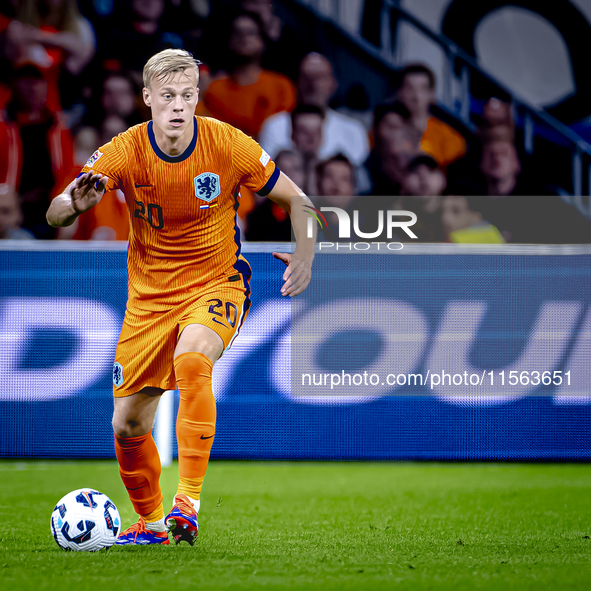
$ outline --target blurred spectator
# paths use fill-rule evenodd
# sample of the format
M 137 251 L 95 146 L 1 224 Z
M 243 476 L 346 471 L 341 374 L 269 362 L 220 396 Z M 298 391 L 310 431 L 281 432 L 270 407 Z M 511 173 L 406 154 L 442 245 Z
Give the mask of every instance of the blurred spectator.
M 204 27 L 209 24 L 209 20 L 211 15 L 213 0 L 165 0 L 165 10 L 161 22 L 162 30 L 167 31 L 173 31 L 180 34 L 185 44 L 185 49 L 193 52 L 198 45 L 202 38 Z
M 263 58 L 263 66 L 271 70 L 285 74 L 294 81 L 297 77 L 298 65 L 303 56 L 301 35 L 283 22 L 274 12 L 274 2 L 270 0 L 240 0 L 240 7 L 244 12 L 256 14 L 261 22 L 266 40 L 267 50 Z
M 444 233 L 441 221 L 441 195 L 429 195 L 427 196 L 403 196 L 396 202 L 394 207 L 388 209 L 405 210 L 411 211 L 417 215 L 417 221 L 412 227 L 412 231 L 416 234 L 418 240 L 412 239 L 403 232 L 399 232 L 397 239 L 401 242 L 442 242 L 444 239 Z
M 106 117 L 113 115 L 123 119 L 129 127 L 135 125 L 151 118 L 150 111 L 144 112 L 140 106 L 144 103 L 139 98 L 139 87 L 136 85 L 132 74 L 119 69 L 118 64 L 112 64 L 107 67 L 114 67 L 114 70 L 107 69 L 103 74 L 99 73 L 96 77 L 96 83 L 87 88 L 89 96 L 87 100 L 87 112 L 82 123 L 99 129 Z
M 110 141 L 115 137 L 129 128 L 129 126 L 124 119 L 116 115 L 108 115 L 103 121 L 100 130 L 100 145 L 104 144 Z
M 515 125 L 512 117 L 510 104 L 495 98 L 491 98 L 484 104 L 482 116 L 475 117 L 478 127 L 476 136 L 480 141 L 470 147 L 466 155 L 445 168 L 449 183 L 454 186 L 468 182 L 474 185 L 481 184 L 482 188 L 478 189 L 476 194 L 482 194 L 486 192 L 484 188 L 487 184 L 480 170 L 482 159 L 482 146 L 492 142 L 504 142 L 515 145 Z
M 198 116 L 211 117 L 212 115 L 206 106 L 204 99 L 211 83 L 211 74 L 208 65 L 202 63 L 199 67 L 199 80 L 198 84 L 199 90 L 199 98 L 195 113 Z
M 400 84 L 397 94 L 398 99 L 406 106 L 410 113 L 410 123 L 421 135 L 421 147 L 424 152 L 434 157 L 440 166 L 444 167 L 463 156 L 466 152 L 466 141 L 462 135 L 444 122 L 431 115 L 430 110 L 431 106 L 435 101 L 435 77 L 432 71 L 424 65 L 414 64 L 404 67 L 400 75 Z
M 500 138 L 488 142 L 483 145 L 480 169 L 485 178 L 486 194 L 495 196 L 506 195 L 531 195 L 531 188 L 520 179 L 521 166 L 514 143 Z
M 288 214 L 274 202 L 267 198 L 259 198 L 262 202 L 248 215 L 246 235 L 247 241 L 291 241 L 291 222 Z M 279 169 L 292 179 L 297 186 L 303 187 L 305 179 L 304 164 L 301 154 L 296 151 L 285 150 L 276 155 L 275 162 Z
M 305 184 L 305 172 L 303 159 L 300 153 L 296 151 L 285 150 L 276 155 L 275 162 L 278 168 L 282 171 L 300 188 Z
M 410 130 L 414 129 L 409 125 L 410 112 L 401 102 L 393 102 L 379 105 L 374 110 L 372 118 L 372 128 L 370 134 L 374 148 L 376 141 L 376 135 L 379 134 L 381 138 L 386 137 L 391 131 L 404 128 Z M 421 140 L 416 132 L 417 142 Z
M 130 77 L 122 74 L 113 73 L 109 75 L 103 80 L 101 96 L 100 99 L 103 117 L 114 115 L 124 120 L 129 125 L 134 125 L 143 121 L 136 107 L 136 94 L 134 85 Z
M 129 72 L 138 87 L 143 86 L 142 79 L 142 71 L 145 64 L 151 56 L 166 48 L 184 49 L 186 43 L 182 34 L 163 25 L 163 19 L 166 6 L 166 0 L 130 0 L 129 3 L 116 4 L 117 13 L 111 18 L 111 29 L 108 36 L 99 39 L 99 61 L 103 64 L 110 59 L 120 63 L 123 68 Z
M 323 56 L 317 53 L 309 53 L 300 63 L 297 89 L 299 103 L 319 106 L 325 113 L 325 120 L 323 128 L 323 140 L 318 153 L 320 159 L 325 159 L 342 152 L 356 167 L 362 165 L 369 153 L 369 140 L 362 123 L 329 108 L 329 103 L 337 88 L 337 83 L 331 63 Z M 262 147 L 273 157 L 282 150 L 293 148 L 290 117 L 288 112 L 282 112 L 268 118 L 263 125 L 259 138 Z
M 0 184 L 0 239 L 19 240 L 29 240 L 36 237 L 26 230 L 20 227 L 23 218 L 19 198 L 14 188 L 6 184 Z
M 355 217 L 351 207 L 355 201 L 355 169 L 348 159 L 342 154 L 338 154 L 317 165 L 318 196 L 314 198 L 314 204 L 316 208 L 329 207 L 336 207 L 348 211 L 351 221 Z M 338 233 L 338 225 L 334 224 L 318 228 L 317 242 L 325 241 L 336 242 L 340 240 Z
M 440 241 L 444 238 L 439 217 L 440 197 L 446 185 L 446 178 L 433 157 L 420 153 L 420 136 L 416 129 L 407 123 L 408 110 L 398 102 L 379 106 L 375 109 L 373 134 L 374 138 L 374 147 L 366 163 L 366 169 L 372 186 L 365 194 L 382 198 L 371 200 L 366 207 L 361 198 L 355 202 L 362 212 L 360 218 L 365 227 L 371 228 L 377 210 L 399 209 L 410 210 L 417 214 L 417 223 L 412 227 L 421 242 Z M 392 238 L 405 243 L 409 238 L 403 233 Z M 387 239 L 386 232 L 379 239 Z M 400 199 L 392 199 L 401 195 Z
M 587 243 L 591 234 L 591 224 L 572 207 L 564 203 L 558 195 L 548 195 L 548 189 L 521 174 L 521 164 L 512 137 L 511 128 L 503 124 L 481 130 L 481 136 L 489 140 L 483 144 L 480 165 L 481 179 L 476 178 L 480 185 L 469 191 L 470 195 L 485 194 L 479 201 L 479 207 L 484 219 L 497 228 L 506 242 L 551 244 L 560 243 Z M 448 193 L 465 195 L 467 191 L 458 190 L 454 182 Z
M 441 207 L 441 221 L 447 241 L 457 243 L 499 244 L 506 243 L 500 232 L 495 226 L 484 220 L 483 215 L 480 210 L 484 197 L 457 195 L 449 194 L 442 198 Z
M 126 122 L 121 118 L 115 115 L 109 115 L 103 119 L 98 130 L 92 126 L 87 126 L 81 127 L 75 137 L 74 142 L 75 147 L 74 156 L 74 160 L 75 164 L 78 168 L 82 168 L 90 156 L 98 147 L 108 143 L 112 139 L 129 128 Z
M 396 195 L 400 193 L 401 185 L 405 177 L 407 164 L 416 152 L 412 139 L 404 128 L 392 132 L 386 141 L 381 142 L 379 149 L 377 151 L 379 168 L 376 175 L 373 176 L 373 183 L 372 194 Z
M 291 112 L 292 132 L 292 139 L 297 149 L 306 157 L 312 156 L 317 158 L 323 135 L 323 123 L 325 116 L 321 108 L 314 105 L 299 105 Z
M 485 127 L 490 128 L 498 126 L 506 126 L 514 129 L 515 126 L 511 112 L 511 105 L 492 96 L 485 104 L 483 108 L 482 121 L 480 125 L 481 129 Z
M 425 154 L 417 156 L 408 164 L 406 174 L 402 184 L 402 191 L 404 195 L 415 196 L 419 197 L 426 196 L 441 196 L 446 187 L 447 181 L 445 175 L 439 168 L 437 163 L 434 158 Z
M 135 84 L 133 76 L 128 72 L 123 72 L 118 64 L 108 64 L 104 70 L 94 74 L 93 83 L 85 87 L 85 112 L 81 124 L 85 126 L 91 126 L 99 130 L 105 118 L 112 115 L 123 119 L 129 128 L 150 118 L 149 109 L 145 118 L 139 98 L 139 87 Z
M 252 12 L 258 16 L 263 26 L 264 32 L 268 39 L 275 42 L 281 38 L 282 28 L 282 23 L 280 18 L 273 13 L 273 4 L 272 0 L 240 0 L 240 7 L 245 12 Z
M 213 0 L 185 0 L 185 4 L 189 4 L 194 14 L 203 19 L 207 19 L 211 13 L 212 5 Z M 183 1 L 181 0 L 173 0 L 173 2 L 180 3 Z
M 485 219 L 497 227 L 506 241 L 516 243 L 587 243 L 591 234 L 591 224 L 572 207 L 566 204 L 536 177 L 525 175 L 514 143 L 515 129 L 508 104 L 491 98 L 485 106 L 479 134 L 483 142 L 480 164 L 484 192 L 488 197 L 484 199 L 482 209 Z
M 323 135 L 324 112 L 320 107 L 313 105 L 298 105 L 291 114 L 292 139 L 297 151 L 302 155 L 304 166 L 304 183 L 301 187 L 306 194 L 313 195 L 317 193 L 316 184 L 316 166 L 318 163 L 318 155 Z
M 568 205 L 557 195 L 545 195 L 533 192 L 523 195 L 516 194 L 502 195 L 486 195 L 482 185 L 467 180 L 463 180 L 448 187 L 445 194 L 457 196 L 469 196 L 469 208 L 482 213 L 482 219 L 496 228 L 505 242 L 517 243 L 550 244 L 588 243 L 591 235 L 591 222 L 585 218 L 574 208 Z
M 401 188 L 402 197 L 397 205 L 397 209 L 409 210 L 417 213 L 417 221 L 412 230 L 418 236 L 420 241 L 437 242 L 442 241 L 444 237 L 440 216 L 441 196 L 446 186 L 446 180 L 445 176 L 438 166 L 437 162 L 430 155 L 422 154 L 413 158 L 408 164 Z
M 419 143 L 420 138 L 415 129 L 404 123 L 403 110 L 401 115 L 397 106 L 389 106 L 388 108 L 378 107 L 375 112 L 373 133 L 374 139 L 374 147 L 365 164 L 369 187 L 364 193 L 372 195 L 384 195 L 395 196 L 400 194 L 401 185 L 405 177 L 407 166 L 411 159 L 419 153 L 420 149 Z
M 555 195 L 555 191 L 544 182 L 544 175 L 537 169 L 535 175 L 527 174 L 527 166 L 523 166 L 515 144 L 515 125 L 512 118 L 510 105 L 492 97 L 484 106 L 483 113 L 479 119 L 477 136 L 480 140 L 479 144 L 472 147 L 465 157 L 449 166 L 446 170 L 450 187 L 466 182 L 479 186 L 478 193 L 495 197 L 506 195 L 522 196 L 533 195 Z
M 96 49 L 96 41 L 94 32 L 90 22 L 79 14 L 76 0 L 20 0 L 17 5 L 16 17 L 8 26 L 5 37 L 5 51 L 8 58 L 16 67 L 29 63 L 34 64 L 39 68 L 48 84 L 47 107 L 52 112 L 60 111 L 62 103 L 60 99 L 59 82 L 62 69 L 73 76 L 79 75 L 92 59 Z
M 223 75 L 212 81 L 204 98 L 205 104 L 213 116 L 240 129 L 252 137 L 257 138 L 264 120 L 274 114 L 283 111 L 291 111 L 295 105 L 295 90 L 292 83 L 286 76 L 263 69 L 261 65 L 262 56 L 265 50 L 265 41 L 260 21 L 254 15 L 242 14 L 234 18 L 230 25 L 229 51 L 230 55 L 229 74 Z
M 324 199 L 322 204 L 338 206 L 346 209 L 356 194 L 355 181 L 355 171 L 353 166 L 346 156 L 342 154 L 338 154 L 318 164 L 316 169 L 318 194 L 324 197 L 333 197 L 336 199 Z
M 479 128 L 478 132 L 482 145 L 492 142 L 504 142 L 515 145 L 515 128 L 507 125 L 496 125 L 491 127 L 483 127 Z
M 63 123 L 60 113 L 52 113 L 47 106 L 48 84 L 39 69 L 32 65 L 26 65 L 15 72 L 12 99 L 0 121 L 0 137 L 7 137 L 9 141 L 0 145 L 0 161 L 8 163 L 6 172 L 7 176 L 21 195 L 24 220 L 23 226 L 31 231 L 39 238 L 51 238 L 55 232 L 46 222 L 45 215 L 51 196 L 61 192 L 74 174 L 73 147 L 72 137 Z
M 77 167 L 82 168 L 90 156 L 103 142 L 101 142 L 99 132 L 93 126 L 84 126 L 77 133 L 74 140 L 75 147 L 74 154 L 74 162 Z

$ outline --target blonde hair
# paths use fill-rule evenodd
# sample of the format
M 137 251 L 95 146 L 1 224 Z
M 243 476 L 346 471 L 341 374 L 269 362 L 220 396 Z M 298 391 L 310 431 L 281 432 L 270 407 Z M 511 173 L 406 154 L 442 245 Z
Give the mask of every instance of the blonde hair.
M 143 83 L 146 88 L 151 89 L 151 80 L 155 78 L 159 80 L 167 79 L 177 72 L 185 72 L 186 69 L 195 68 L 198 83 L 199 79 L 199 66 L 202 62 L 194 58 L 192 54 L 185 50 L 179 49 L 166 49 L 156 54 L 150 58 L 144 67 L 143 72 Z

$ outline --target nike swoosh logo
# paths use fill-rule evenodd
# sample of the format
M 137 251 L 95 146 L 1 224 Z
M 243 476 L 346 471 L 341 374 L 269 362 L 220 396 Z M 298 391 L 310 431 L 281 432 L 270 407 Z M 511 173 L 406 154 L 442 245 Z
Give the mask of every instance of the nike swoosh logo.
M 222 322 L 221 322 L 215 318 L 212 318 L 212 319 L 214 322 L 219 324 L 227 328 L 227 326 Z
M 214 437 L 214 435 L 206 437 L 205 438 L 202 434 L 200 438 L 200 439 L 204 440 Z
M 145 188 L 152 187 L 155 185 L 147 184 L 141 184 L 135 183 L 135 188 Z

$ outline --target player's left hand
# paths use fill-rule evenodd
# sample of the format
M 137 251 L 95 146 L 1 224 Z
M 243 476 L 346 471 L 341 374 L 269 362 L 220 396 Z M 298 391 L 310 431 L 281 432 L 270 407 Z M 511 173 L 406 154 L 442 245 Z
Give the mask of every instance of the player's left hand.
M 311 279 L 311 263 L 298 257 L 296 252 L 292 258 L 292 254 L 288 253 L 284 253 L 272 252 L 273 256 L 284 263 L 287 267 L 282 278 L 285 282 L 281 290 L 282 297 L 288 296 L 293 297 L 298 295 L 304 291 L 308 285 Z

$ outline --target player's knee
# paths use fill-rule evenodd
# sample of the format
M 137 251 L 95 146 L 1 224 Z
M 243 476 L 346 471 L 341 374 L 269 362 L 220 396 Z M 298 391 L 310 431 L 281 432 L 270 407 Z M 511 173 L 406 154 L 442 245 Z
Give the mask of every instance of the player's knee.
M 125 438 L 130 436 L 127 426 L 127 423 L 115 415 L 114 414 L 112 421 L 112 425 L 114 433 L 118 437 Z
M 115 413 L 112 420 L 112 425 L 114 433 L 117 437 L 126 438 L 139 436 L 145 434 L 145 430 L 137 419 L 131 417 L 119 416 Z

